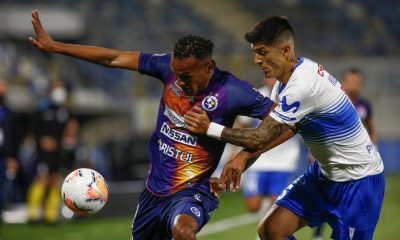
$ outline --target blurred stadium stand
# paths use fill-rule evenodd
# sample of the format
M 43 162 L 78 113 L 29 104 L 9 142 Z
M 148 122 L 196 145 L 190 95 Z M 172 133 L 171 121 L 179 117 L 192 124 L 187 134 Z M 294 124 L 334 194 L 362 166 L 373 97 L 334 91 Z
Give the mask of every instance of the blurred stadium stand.
M 342 70 L 350 66 L 360 67 L 366 74 L 364 95 L 372 102 L 381 153 L 387 163 L 386 171 L 400 171 L 400 129 L 398 125 L 400 118 L 400 43 L 400 3 L 396 0 L 377 1 L 373 0 L 330 0 L 326 1 L 310 0 L 246 0 L 206 1 L 162 0 L 136 1 L 114 0 L 101 1 L 89 0 L 84 1 L 74 0 L 1 0 L 0 5 L 0 20 L 13 21 L 11 25 L 0 27 L 0 77 L 6 78 L 10 84 L 9 101 L 15 110 L 27 114 L 34 110 L 36 102 L 44 96 L 50 80 L 60 79 L 66 82 L 71 94 L 68 105 L 83 123 L 82 143 L 85 148 L 82 155 L 91 156 L 97 167 L 103 169 L 108 179 L 115 181 L 144 179 L 147 169 L 146 145 L 155 122 L 162 85 L 155 80 L 129 71 L 110 69 L 62 56 L 42 53 L 29 44 L 27 37 L 33 34 L 30 23 L 30 9 L 37 9 L 42 13 L 44 27 L 50 26 L 49 31 L 56 40 L 128 50 L 138 50 L 157 53 L 170 52 L 176 39 L 189 33 L 194 33 L 213 39 L 215 44 L 215 58 L 220 68 L 226 69 L 259 86 L 263 77 L 253 62 L 253 57 L 248 45 L 243 38 L 244 33 L 259 20 L 268 15 L 286 15 L 295 28 L 297 55 L 308 57 L 323 64 L 332 74 L 339 77 Z M 14 32 L 12 26 L 22 26 L 23 31 Z M 68 29 L 68 34 L 62 34 Z

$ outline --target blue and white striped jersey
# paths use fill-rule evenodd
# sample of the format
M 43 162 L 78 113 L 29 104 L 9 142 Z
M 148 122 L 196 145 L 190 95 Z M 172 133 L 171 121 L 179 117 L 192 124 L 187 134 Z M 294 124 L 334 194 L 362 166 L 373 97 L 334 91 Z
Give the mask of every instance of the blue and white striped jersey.
M 350 100 L 342 89 L 340 83 L 320 65 L 308 59 L 300 58 L 287 84 L 277 82 L 273 89 L 271 99 L 280 104 L 270 113 L 271 117 L 280 122 L 296 126 L 304 141 L 309 147 L 312 154 L 317 158 L 322 172 L 328 179 L 341 182 L 360 178 L 371 175 L 377 174 L 383 171 L 383 163 L 379 154 L 372 145 L 370 138 Z

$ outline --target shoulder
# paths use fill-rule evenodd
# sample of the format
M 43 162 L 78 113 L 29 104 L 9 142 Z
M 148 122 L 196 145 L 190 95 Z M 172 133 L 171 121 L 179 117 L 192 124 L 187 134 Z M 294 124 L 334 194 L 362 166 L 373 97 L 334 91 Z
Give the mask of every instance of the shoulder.
M 324 69 L 321 65 L 309 59 L 305 58 L 300 58 L 298 63 L 293 72 L 292 76 L 296 79 L 300 79 L 300 81 L 304 81 L 306 79 L 310 79 L 308 80 L 314 79 L 319 76 L 323 77 L 324 73 L 323 74 Z M 320 68 L 320 75 L 318 75 L 318 71 Z
M 309 59 L 305 58 L 301 58 L 298 64 L 293 71 L 292 75 L 288 81 L 287 88 L 297 89 L 295 90 L 307 93 L 311 93 L 316 89 L 314 89 L 318 84 L 318 82 L 321 82 L 321 78 L 325 78 L 328 74 L 321 65 Z
M 225 86 L 228 90 L 233 91 L 235 90 L 239 92 L 245 92 L 249 90 L 247 89 L 255 89 L 253 85 L 250 83 L 246 81 L 240 79 L 231 73 L 226 71 L 220 71 L 219 73 L 219 77 L 218 81 Z
M 171 60 L 171 54 L 167 54 L 167 53 L 160 54 L 146 53 L 140 52 L 139 59 L 139 72 L 148 70 L 154 68 L 161 68 L 165 67 L 169 69 L 169 67 Z
M 141 59 L 144 58 L 152 58 L 162 60 L 170 60 L 171 58 L 171 54 L 167 53 L 148 53 L 140 52 L 139 58 Z

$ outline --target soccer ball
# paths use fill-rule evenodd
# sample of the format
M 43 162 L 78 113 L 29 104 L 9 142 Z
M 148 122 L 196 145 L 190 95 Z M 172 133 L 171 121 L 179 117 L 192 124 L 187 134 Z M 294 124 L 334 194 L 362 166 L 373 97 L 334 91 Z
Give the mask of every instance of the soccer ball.
M 94 170 L 86 168 L 80 168 L 70 173 L 65 179 L 63 183 L 61 191 L 62 197 L 66 206 L 71 210 L 79 215 L 86 215 L 93 214 L 101 210 L 107 201 L 108 197 L 108 187 L 106 182 L 102 175 Z

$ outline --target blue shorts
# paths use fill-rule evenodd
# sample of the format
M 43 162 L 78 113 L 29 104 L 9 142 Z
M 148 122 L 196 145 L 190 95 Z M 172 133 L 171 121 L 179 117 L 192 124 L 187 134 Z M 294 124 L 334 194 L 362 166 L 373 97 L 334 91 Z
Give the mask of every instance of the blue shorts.
M 325 222 L 329 224 L 333 231 L 331 237 L 333 239 L 366 239 L 372 239 L 375 228 L 379 218 L 385 191 L 385 179 L 383 173 L 366 177 L 356 180 L 345 182 L 337 182 L 327 179 L 321 172 L 316 160 L 306 172 L 286 188 L 278 198 L 276 204 L 288 209 L 306 220 L 311 227 L 317 226 Z
M 135 240 L 149 239 L 158 240 L 172 239 L 172 228 L 175 217 L 180 214 L 187 214 L 193 216 L 198 222 L 199 230 L 208 222 L 213 211 L 215 211 L 218 206 L 218 199 L 211 195 L 191 189 L 181 191 L 170 196 L 160 197 L 153 194 L 148 190 L 146 188 L 141 194 L 132 225 L 132 238 Z
M 263 196 L 278 195 L 289 185 L 292 174 L 291 172 L 285 172 L 263 171 L 249 171 L 245 173 L 245 176 L 242 182 L 243 188 L 244 197 Z

